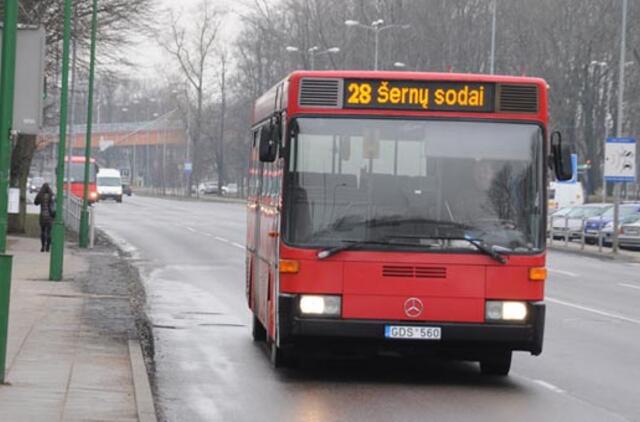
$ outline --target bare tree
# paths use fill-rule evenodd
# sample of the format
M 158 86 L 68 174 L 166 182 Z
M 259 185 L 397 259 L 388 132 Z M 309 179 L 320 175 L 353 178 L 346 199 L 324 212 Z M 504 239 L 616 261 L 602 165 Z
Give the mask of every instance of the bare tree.
M 161 41 L 163 48 L 173 56 L 180 68 L 181 73 L 190 88 L 195 94 L 195 113 L 190 113 L 191 105 L 187 100 L 188 114 L 194 125 L 189 124 L 191 142 L 193 146 L 190 159 L 193 163 L 193 172 L 188 179 L 188 186 L 192 186 L 192 177 L 197 185 L 200 180 L 201 172 L 202 143 L 204 122 L 204 103 L 205 91 L 208 83 L 207 76 L 215 52 L 214 48 L 223 13 L 211 7 L 208 1 L 204 0 L 198 5 L 198 11 L 196 20 L 190 19 L 189 26 L 193 28 L 190 32 L 180 17 L 170 13 L 170 37 Z

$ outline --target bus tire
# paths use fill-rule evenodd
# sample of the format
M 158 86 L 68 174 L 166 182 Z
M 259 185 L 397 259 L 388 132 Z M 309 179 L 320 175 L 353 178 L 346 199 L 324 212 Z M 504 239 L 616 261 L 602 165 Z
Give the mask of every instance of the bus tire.
M 482 375 L 507 376 L 510 370 L 511 363 L 512 357 L 512 352 L 508 351 L 494 356 L 488 357 L 480 361 L 480 368 Z
M 254 313 L 252 321 L 252 337 L 254 342 L 262 342 L 266 340 L 267 334 L 265 328 Z

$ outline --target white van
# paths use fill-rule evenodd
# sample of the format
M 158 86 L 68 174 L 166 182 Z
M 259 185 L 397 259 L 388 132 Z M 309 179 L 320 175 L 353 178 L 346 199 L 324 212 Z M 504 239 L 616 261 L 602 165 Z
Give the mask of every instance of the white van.
M 585 197 L 582 183 L 578 181 L 579 182 L 572 183 L 550 182 L 548 190 L 548 205 L 550 213 L 561 208 L 570 207 L 584 204 Z
M 99 200 L 108 199 L 108 198 L 115 199 L 118 203 L 122 202 L 123 192 L 121 175 L 119 169 L 101 168 L 97 174 L 97 189 Z

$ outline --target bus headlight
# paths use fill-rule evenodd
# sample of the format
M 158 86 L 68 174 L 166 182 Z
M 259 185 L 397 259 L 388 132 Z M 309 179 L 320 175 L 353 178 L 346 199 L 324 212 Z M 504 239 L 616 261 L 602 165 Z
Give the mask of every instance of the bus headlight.
M 317 295 L 301 295 L 299 301 L 299 308 L 301 315 L 306 316 L 340 317 L 341 313 L 341 296 Z
M 485 309 L 485 319 L 488 321 L 523 321 L 526 319 L 528 312 L 526 302 L 508 301 L 487 301 Z

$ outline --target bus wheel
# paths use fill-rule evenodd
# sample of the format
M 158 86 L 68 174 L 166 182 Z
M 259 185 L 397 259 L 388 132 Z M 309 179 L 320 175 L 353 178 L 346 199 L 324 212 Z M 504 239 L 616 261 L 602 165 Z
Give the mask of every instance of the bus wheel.
M 491 375 L 504 376 L 508 375 L 510 370 L 512 355 L 513 352 L 509 351 L 504 353 L 498 354 L 494 356 L 488 357 L 480 361 L 480 365 L 481 373 L 485 375 Z
M 266 330 L 260 321 L 254 313 L 252 323 L 252 335 L 253 341 L 258 342 L 262 342 L 266 340 Z

